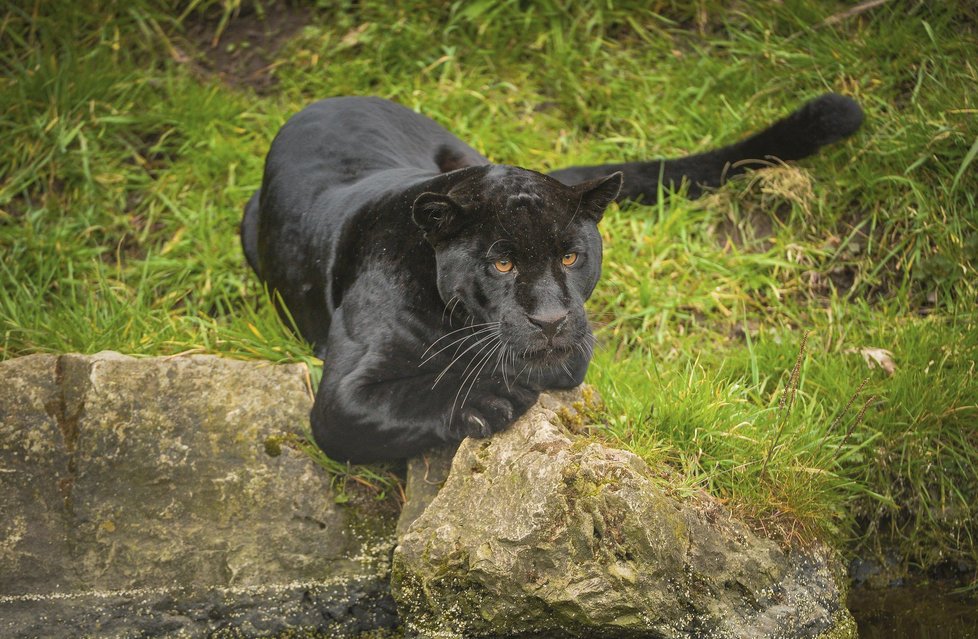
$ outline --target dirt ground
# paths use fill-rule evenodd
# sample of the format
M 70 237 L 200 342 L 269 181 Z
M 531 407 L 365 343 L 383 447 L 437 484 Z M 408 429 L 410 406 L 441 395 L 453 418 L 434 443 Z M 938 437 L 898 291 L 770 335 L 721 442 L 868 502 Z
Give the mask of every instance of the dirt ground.
M 268 93 L 277 85 L 275 57 L 282 46 L 308 23 L 312 16 L 310 7 L 278 5 L 261 13 L 251 10 L 232 13 L 223 29 L 221 25 L 221 15 L 190 15 L 184 23 L 184 33 L 193 63 L 205 74 L 215 75 L 228 84 L 238 88 L 249 87 L 262 96 Z

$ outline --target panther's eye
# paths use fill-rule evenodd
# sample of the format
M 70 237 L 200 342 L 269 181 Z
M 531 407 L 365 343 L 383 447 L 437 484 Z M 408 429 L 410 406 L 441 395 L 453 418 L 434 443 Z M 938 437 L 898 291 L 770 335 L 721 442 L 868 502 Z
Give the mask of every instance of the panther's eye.
M 513 267 L 512 261 L 507 258 L 502 258 L 497 260 L 494 264 L 495 269 L 502 273 L 507 273 L 511 271 Z
M 575 252 L 569 252 L 563 256 L 561 261 L 564 266 L 571 266 L 576 262 L 578 258 L 578 254 Z

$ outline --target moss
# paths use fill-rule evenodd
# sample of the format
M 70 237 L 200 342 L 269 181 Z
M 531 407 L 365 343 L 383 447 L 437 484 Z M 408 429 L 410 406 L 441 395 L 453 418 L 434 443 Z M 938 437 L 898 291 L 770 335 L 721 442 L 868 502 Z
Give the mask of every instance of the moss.
M 833 624 L 831 628 L 825 632 L 818 635 L 815 639 L 858 639 L 858 629 L 855 620 L 846 608 L 842 607 L 833 615 Z
M 572 442 L 569 451 L 573 454 L 578 455 L 582 452 L 595 441 L 591 438 L 583 436 L 577 436 Z
M 561 407 L 557 412 L 557 417 L 561 424 L 574 433 L 581 433 L 584 429 L 584 422 L 583 417 L 579 411 Z
M 583 384 L 580 388 L 580 399 L 572 402 L 569 406 L 563 406 L 556 411 L 557 418 L 562 425 L 575 434 L 590 434 L 590 425 L 600 421 L 600 411 L 603 407 L 600 397 L 593 387 Z
M 264 452 L 270 457 L 279 457 L 282 452 L 282 445 L 284 438 L 281 436 L 268 436 L 264 442 Z

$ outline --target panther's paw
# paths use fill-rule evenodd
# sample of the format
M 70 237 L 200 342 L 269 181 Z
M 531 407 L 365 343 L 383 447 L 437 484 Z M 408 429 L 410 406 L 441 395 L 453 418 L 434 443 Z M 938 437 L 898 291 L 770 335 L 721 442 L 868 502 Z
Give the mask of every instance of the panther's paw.
M 506 428 L 515 418 L 513 405 L 507 398 L 491 395 L 486 395 L 469 402 L 467 406 L 460 412 L 458 423 L 458 434 L 460 438 L 468 437 L 485 438 Z
M 485 438 L 503 430 L 523 414 L 537 399 L 539 393 L 524 389 L 511 389 L 506 395 L 488 392 L 480 393 L 469 399 L 456 418 L 457 422 L 453 425 L 460 439 L 466 437 Z

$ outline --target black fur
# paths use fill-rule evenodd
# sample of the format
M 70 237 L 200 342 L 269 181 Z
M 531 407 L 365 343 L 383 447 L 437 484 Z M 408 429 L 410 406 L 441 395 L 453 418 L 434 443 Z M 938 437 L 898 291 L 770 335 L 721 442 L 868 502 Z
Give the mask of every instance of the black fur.
M 828 93 L 744 142 L 687 158 L 562 169 L 548 176 L 518 167 L 495 165 L 428 118 L 379 98 L 335 98 L 314 103 L 289 120 L 271 145 L 261 189 L 248 202 L 240 231 L 248 262 L 283 303 L 296 326 L 326 364 L 311 417 L 316 442 L 332 458 L 359 462 L 408 457 L 434 446 L 470 436 L 485 437 L 506 427 L 533 403 L 541 390 L 574 387 L 584 379 L 594 341 L 582 307 L 601 275 L 601 240 L 596 226 L 606 206 L 615 199 L 655 200 L 660 178 L 672 188 L 688 181 L 690 195 L 743 171 L 747 161 L 771 158 L 794 161 L 856 131 L 863 113 L 852 99 Z

